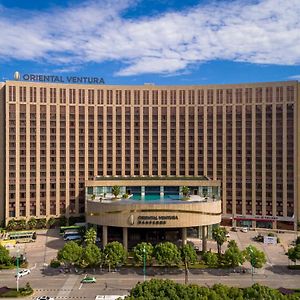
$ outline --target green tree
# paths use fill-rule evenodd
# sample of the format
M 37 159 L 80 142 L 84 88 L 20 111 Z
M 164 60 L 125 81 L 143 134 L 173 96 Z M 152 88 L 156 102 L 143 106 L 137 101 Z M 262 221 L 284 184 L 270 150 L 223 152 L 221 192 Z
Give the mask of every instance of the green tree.
M 218 262 L 218 258 L 217 254 L 210 251 L 206 252 L 202 255 L 202 258 L 205 263 L 206 264 L 210 267 L 214 267 L 217 266 Z
M 197 260 L 197 256 L 196 251 L 193 245 L 189 244 L 185 244 L 181 249 L 181 258 L 184 264 L 185 268 L 185 284 L 189 283 L 188 282 L 188 271 L 189 265 L 195 263 Z
M 139 283 L 131 290 L 129 295 L 125 297 L 126 300 L 145 299 L 158 299 L 171 300 L 194 299 L 224 300 L 233 300 L 254 299 L 263 300 L 261 299 L 295 300 L 299 298 L 297 295 L 282 295 L 278 290 L 256 284 L 251 287 L 242 289 L 234 287 L 230 287 L 220 284 L 216 284 L 211 287 L 201 287 L 197 285 L 185 285 L 174 282 L 170 280 L 152 279 L 150 281 L 146 281 L 142 283 Z
M 7 266 L 12 264 L 12 259 L 9 254 L 9 252 L 4 246 L 0 245 L 0 265 L 4 265 Z
M 104 252 L 103 256 L 104 258 L 104 264 L 108 266 L 110 272 L 110 267 L 115 267 L 119 265 L 119 266 L 124 264 L 126 260 L 127 256 L 127 254 L 122 244 L 116 241 L 109 243 L 105 246 L 103 253 Z
M 120 187 L 118 186 L 113 186 L 112 189 L 112 193 L 115 197 L 116 199 L 117 197 L 120 193 Z
M 58 220 L 59 226 L 66 226 L 68 223 L 68 218 L 67 220 L 66 216 L 61 216 Z
M 262 268 L 266 262 L 266 257 L 264 252 L 259 250 L 255 247 L 251 245 L 249 245 L 244 251 L 244 255 L 246 260 L 250 262 L 251 266 L 254 268 Z
M 17 221 L 17 228 L 18 230 L 22 230 L 26 229 L 26 219 L 21 219 Z
M 226 235 L 227 233 L 226 229 L 223 227 L 217 226 L 213 228 L 212 235 L 213 239 L 217 242 L 218 253 L 220 256 L 221 252 L 221 248 L 223 244 L 227 239 Z
M 37 219 L 37 223 L 36 227 L 42 229 L 42 228 L 46 228 L 47 221 L 46 218 L 40 218 L 42 219 Z
M 157 262 L 161 265 L 169 266 L 178 264 L 181 260 L 181 258 L 180 253 L 178 247 L 174 244 L 170 242 L 165 242 L 159 244 L 155 246 L 154 251 L 154 255 Z
M 27 225 L 29 229 L 33 229 L 36 228 L 37 222 L 36 218 L 32 217 L 28 220 Z
M 56 219 L 54 217 L 50 217 L 47 221 L 47 225 L 50 229 L 51 228 L 56 224 Z
M 142 242 L 135 246 L 133 250 L 134 258 L 135 262 L 140 265 L 142 265 L 144 260 L 144 255 L 146 255 L 146 260 L 148 264 L 150 264 L 152 263 L 153 253 L 153 247 L 150 243 Z M 144 250 L 145 248 L 145 252 L 144 254 Z
M 184 197 L 187 197 L 190 191 L 189 187 L 185 186 L 183 186 L 182 189 L 182 193 Z
M 230 240 L 232 241 L 229 241 L 227 249 L 224 254 L 224 259 L 226 263 L 226 265 L 235 268 L 233 267 L 237 267 L 243 264 L 245 260 L 244 253 L 238 247 L 235 241 L 234 240 Z
M 57 259 L 66 263 L 71 264 L 79 263 L 82 257 L 83 252 L 83 248 L 73 241 L 69 241 L 71 242 L 67 242 L 61 250 L 60 249 L 57 255 Z
M 97 235 L 96 230 L 92 227 L 88 229 L 85 233 L 84 240 L 87 245 L 90 244 L 95 244 L 96 242 Z
M 9 220 L 7 225 L 6 228 L 6 229 L 10 231 L 11 230 L 15 230 L 17 225 L 16 220 L 14 219 L 10 219 L 12 220 Z
M 101 250 L 94 244 L 88 244 L 83 251 L 82 259 L 81 261 L 83 266 L 88 266 L 92 267 L 99 266 L 101 262 L 102 256 Z
M 296 265 L 297 260 L 300 260 L 300 244 L 297 244 L 296 246 L 289 249 L 287 254 L 289 259 L 293 261 Z
M 187 263 L 188 267 L 190 264 L 194 264 L 197 260 L 197 256 L 196 251 L 193 245 L 189 244 L 187 244 L 182 247 L 180 252 L 181 254 L 181 258 L 184 263 Z
M 295 299 L 295 300 L 300 298 L 298 296 L 290 295 L 283 296 L 278 290 L 269 288 L 270 287 L 262 286 L 256 283 L 250 287 L 243 289 L 243 299 L 276 299 L 281 300 L 288 299 L 290 300 Z

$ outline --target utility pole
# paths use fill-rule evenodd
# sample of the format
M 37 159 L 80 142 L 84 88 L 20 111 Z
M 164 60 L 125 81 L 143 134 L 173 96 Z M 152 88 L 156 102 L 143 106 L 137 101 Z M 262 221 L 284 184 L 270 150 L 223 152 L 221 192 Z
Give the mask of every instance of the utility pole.
M 144 283 L 146 280 L 146 250 L 144 245 L 143 252 L 144 256 L 143 257 L 143 269 L 144 279 Z
M 185 283 L 187 286 L 188 282 L 188 274 L 189 270 L 188 272 L 188 266 L 186 256 L 184 260 L 185 266 Z
M 254 267 L 256 260 L 255 262 L 255 258 L 254 254 L 253 249 L 249 247 L 250 257 L 251 270 L 252 278 L 252 284 L 254 284 Z
M 19 290 L 19 273 L 18 275 L 19 271 L 19 266 L 20 250 L 18 246 L 17 250 L 16 263 L 16 277 L 17 289 L 17 293 Z

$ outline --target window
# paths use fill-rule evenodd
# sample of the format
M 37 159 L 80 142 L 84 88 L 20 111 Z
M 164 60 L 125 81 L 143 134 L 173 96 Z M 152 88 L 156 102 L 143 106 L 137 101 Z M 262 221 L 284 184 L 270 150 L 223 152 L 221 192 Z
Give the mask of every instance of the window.
M 20 100 L 20 102 L 26 102 L 26 87 L 20 87 L 19 90 L 20 96 L 19 94 Z M 31 87 L 30 89 L 32 89 Z
M 16 87 L 14 86 L 10 86 L 9 89 L 9 101 L 15 102 L 16 100 Z
M 54 88 L 50 88 L 50 103 L 56 103 L 56 89 Z

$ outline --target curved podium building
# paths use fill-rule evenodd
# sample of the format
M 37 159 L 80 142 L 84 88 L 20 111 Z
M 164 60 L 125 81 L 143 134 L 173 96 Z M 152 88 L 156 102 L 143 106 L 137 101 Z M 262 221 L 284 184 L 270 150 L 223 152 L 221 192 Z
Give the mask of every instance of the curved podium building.
M 211 180 L 204 177 L 155 177 L 150 178 L 144 177 L 127 177 L 117 178 L 97 177 L 95 181 L 86 181 L 86 218 L 88 223 L 99 225 L 102 229 L 102 242 L 104 247 L 109 239 L 109 227 L 120 228 L 122 232 L 123 245 L 127 248 L 129 241 L 130 246 L 134 245 L 141 240 L 151 240 L 151 236 L 162 231 L 163 239 L 168 240 L 172 239 L 172 234 L 176 240 L 181 239 L 184 245 L 186 242 L 188 228 L 197 228 L 202 235 L 203 245 L 204 251 L 206 248 L 206 241 L 209 225 L 219 224 L 221 221 L 221 215 L 220 182 Z M 114 185 L 120 187 L 120 195 L 117 199 L 112 193 Z M 189 188 L 190 197 L 185 197 L 182 190 L 184 186 Z

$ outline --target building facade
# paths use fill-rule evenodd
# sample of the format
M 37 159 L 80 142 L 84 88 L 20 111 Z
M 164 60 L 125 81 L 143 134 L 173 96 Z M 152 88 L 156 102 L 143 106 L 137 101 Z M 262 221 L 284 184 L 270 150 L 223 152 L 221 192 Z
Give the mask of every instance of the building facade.
M 223 223 L 228 224 L 293 229 L 300 216 L 300 87 L 297 81 L 228 85 L 186 86 L 157 86 L 153 85 L 133 86 L 88 85 L 43 83 L 19 81 L 7 81 L 0 86 L 1 108 L 0 165 L 4 166 L 0 171 L 0 218 L 7 221 L 11 218 L 49 217 L 62 215 L 73 216 L 85 213 L 85 181 L 100 176 L 206 176 L 213 180 L 221 180 Z

